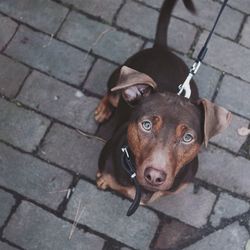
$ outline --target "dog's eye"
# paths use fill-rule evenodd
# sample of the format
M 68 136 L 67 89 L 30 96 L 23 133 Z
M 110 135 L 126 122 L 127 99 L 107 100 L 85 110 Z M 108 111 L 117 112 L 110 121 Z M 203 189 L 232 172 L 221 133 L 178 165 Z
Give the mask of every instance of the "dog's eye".
M 150 131 L 152 127 L 152 125 L 151 121 L 147 120 L 144 121 L 140 124 L 142 124 L 142 128 L 146 131 Z
M 192 134 L 190 133 L 185 133 L 182 139 L 182 140 L 184 143 L 188 143 L 192 142 L 194 138 Z

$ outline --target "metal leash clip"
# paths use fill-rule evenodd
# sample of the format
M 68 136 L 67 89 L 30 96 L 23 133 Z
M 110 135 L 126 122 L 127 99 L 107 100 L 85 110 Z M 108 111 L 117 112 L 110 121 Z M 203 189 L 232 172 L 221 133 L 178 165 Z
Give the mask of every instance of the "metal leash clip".
M 185 92 L 185 93 L 184 97 L 189 99 L 191 95 L 191 93 L 190 82 L 192 78 L 197 72 L 201 64 L 201 62 L 200 61 L 196 61 L 192 66 L 189 71 L 189 73 L 186 79 L 183 84 L 179 85 L 179 93 L 178 91 L 177 95 L 181 95 L 184 90 Z

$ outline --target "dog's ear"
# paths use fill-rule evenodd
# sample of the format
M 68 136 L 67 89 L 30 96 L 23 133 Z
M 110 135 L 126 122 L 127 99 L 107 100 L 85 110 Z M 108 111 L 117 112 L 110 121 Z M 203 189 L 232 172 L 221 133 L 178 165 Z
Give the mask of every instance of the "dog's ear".
M 137 71 L 126 66 L 123 66 L 120 71 L 120 74 L 119 79 L 116 86 L 110 90 L 113 92 L 117 91 L 121 93 L 125 101 L 131 104 L 139 100 L 141 97 L 148 96 L 157 86 L 153 79 L 147 75 L 143 73 Z
M 232 117 L 231 112 L 230 112 L 223 108 L 213 103 L 206 99 L 199 99 L 198 104 L 203 106 L 204 114 L 204 142 L 206 147 L 208 144 L 209 139 L 222 131 L 227 128 L 231 121 Z

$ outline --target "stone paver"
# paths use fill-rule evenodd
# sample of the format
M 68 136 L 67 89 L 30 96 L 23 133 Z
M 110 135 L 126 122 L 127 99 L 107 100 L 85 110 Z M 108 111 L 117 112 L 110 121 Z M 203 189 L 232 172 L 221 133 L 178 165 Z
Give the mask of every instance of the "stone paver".
M 11 38 L 14 34 L 16 30 L 17 26 L 17 24 L 8 17 L 7 17 L 0 15 L 0 50 L 4 49 L 3 48 Z M 1 1 L 0 3 L 1 5 Z
M 131 204 L 128 200 L 124 200 L 119 197 L 115 196 L 108 192 L 100 191 L 93 185 L 84 181 L 80 181 L 77 186 L 64 215 L 73 220 L 80 202 L 83 204 L 80 211 L 84 208 L 80 222 L 95 230 L 110 236 L 128 245 L 137 249 L 147 249 L 150 243 L 153 238 L 159 222 L 157 216 L 151 211 L 143 207 L 139 207 L 135 214 L 130 217 L 126 217 L 127 210 Z
M 71 12 L 58 35 L 59 38 L 88 51 L 92 49 L 94 53 L 100 55 L 116 62 L 121 63 L 131 55 L 138 51 L 142 45 L 142 40 L 123 32 L 117 30 L 111 26 L 101 23 L 100 23 L 85 16 L 74 12 Z
M 86 53 L 80 51 L 70 46 L 56 40 L 49 36 L 33 31 L 27 27 L 21 26 L 13 39 L 5 51 L 5 53 L 21 61 L 56 77 L 62 80 L 67 81 L 72 84 L 76 85 L 80 85 L 84 79 L 94 59 L 90 55 L 86 58 Z
M 146 7 L 139 4 L 130 0 L 128 0 L 124 6 L 122 8 L 120 12 L 117 20 L 117 24 L 122 27 L 128 29 L 145 37 L 152 39 L 155 37 L 156 26 L 157 22 L 158 16 L 159 15 L 157 11 L 151 8 Z M 138 16 L 140 16 L 140 22 L 136 21 Z
M 61 191 L 67 189 L 72 181 L 72 177 L 64 171 L 54 167 L 39 160 L 31 156 L 23 154 L 11 148 L 4 145 L 5 144 L 0 144 L 0 185 L 4 187 L 17 192 L 24 196 L 34 200 L 47 206 L 54 209 L 61 203 L 66 193 Z
M 11 246 L 6 243 L 0 241 L 0 249 L 3 250 L 17 250 L 19 249 Z
M 117 21 L 118 25 L 124 28 L 126 28 L 143 36 L 151 39 L 155 38 L 156 25 L 158 17 L 158 12 L 154 10 L 147 7 L 141 7 L 139 4 L 132 1 L 129 1 L 122 9 Z M 169 46 L 182 52 L 186 54 L 189 50 L 196 34 L 196 28 L 189 24 L 175 18 L 172 18 L 170 22 L 169 29 L 168 41 L 167 42 Z M 139 22 L 135 21 L 139 15 L 141 17 Z
M 240 153 L 245 156 L 245 157 L 250 158 L 250 138 L 248 135 L 248 137 L 243 145 L 241 150 Z
M 98 42 L 95 47 L 94 52 L 95 53 L 106 58 L 111 60 L 117 63 L 122 63 L 130 56 L 137 52 L 141 47 L 143 43 L 142 40 L 136 37 L 130 35 L 126 33 L 120 32 L 111 31 L 102 37 L 101 42 Z
M 74 233 L 70 241 L 69 237 L 72 226 L 71 224 L 62 220 L 40 208 L 28 202 L 24 201 L 18 208 L 16 212 L 12 217 L 5 230 L 4 231 L 4 237 L 5 237 L 23 248 L 33 250 L 43 249 L 64 250 L 70 250 L 68 249 L 77 250 L 94 250 L 92 249 L 101 250 L 105 241 L 104 240 L 96 236 L 89 233 L 85 233 L 81 230 L 75 229 Z
M 197 177 L 215 185 L 222 187 L 236 193 L 250 197 L 250 185 L 249 181 L 250 169 L 249 167 L 250 161 L 244 158 L 234 156 L 221 149 L 219 149 L 213 146 L 209 146 L 208 149 L 203 151 L 199 156 L 199 167 Z
M 246 140 L 246 136 L 240 136 L 238 133 L 238 129 L 244 127 L 248 127 L 248 126 L 250 123 L 249 121 L 245 119 L 235 115 L 232 116 L 232 121 L 228 128 L 221 133 L 212 138 L 211 141 L 212 142 L 216 143 L 216 144 L 229 149 L 236 153 L 238 152 L 245 141 Z
M 244 25 L 241 35 L 240 43 L 248 47 L 250 47 L 250 17 L 248 17 L 247 20 Z M 249 9 L 250 7 L 250 2 L 249 4 Z
M 163 2 L 163 0 L 138 0 L 141 2 L 147 3 L 146 4 L 151 6 L 155 8 L 160 8 L 162 6 Z
M 189 247 L 183 249 L 186 250 L 219 250 L 245 250 L 245 246 L 247 241 L 249 237 L 249 235 L 245 227 L 240 226 L 238 222 L 235 223 L 224 228 L 208 236 Z
M 93 113 L 98 103 L 98 99 L 91 97 L 86 97 L 83 93 L 76 89 L 66 85 L 54 79 L 36 71 L 34 71 L 29 77 L 26 81 L 22 90 L 18 96 L 18 100 L 23 103 L 33 108 L 43 112 L 50 116 L 55 118 L 70 125 L 81 129 L 88 132 L 95 132 L 97 125 L 93 117 Z
M 246 245 L 245 250 L 250 250 L 250 240 L 248 240 Z
M 192 44 L 195 37 L 197 31 L 195 27 L 178 19 L 174 18 L 171 18 L 169 26 L 168 37 L 168 39 L 167 43 L 170 48 L 174 48 L 182 53 L 187 53 L 189 50 Z
M 206 29 L 210 30 L 213 25 L 217 15 L 220 9 L 220 4 L 214 1 L 210 0 L 201 0 L 194 3 L 197 11 L 197 15 L 194 15 L 188 11 L 184 6 L 182 1 L 178 1 L 175 9 L 174 10 L 173 15 L 177 16 L 188 21 Z M 235 39 L 238 33 L 240 27 L 243 20 L 243 14 L 228 7 L 225 8 L 216 28 L 215 32 L 223 36 Z
M 6 1 L 0 1 L 0 10 L 6 14 L 13 17 L 18 20 L 22 22 L 26 23 L 32 26 L 45 32 L 52 33 L 56 32 L 67 13 L 68 9 L 56 3 L 49 0 L 35 0 L 37 1 L 29 0 L 21 0 L 23 1 L 15 0 L 10 0 Z
M 233 1 L 229 1 L 228 4 L 229 5 L 244 12 L 248 14 L 250 13 L 250 2 L 247 0 L 235 0 Z
M 204 226 L 207 222 L 207 218 L 211 211 L 213 205 L 216 198 L 216 195 L 207 190 L 203 188 L 200 188 L 197 193 L 192 192 L 194 188 L 193 184 L 189 184 L 187 187 L 176 194 L 163 197 L 160 199 L 154 202 L 151 206 L 156 209 L 166 214 L 174 217 L 188 224 L 198 228 Z
M 62 2 L 72 5 L 76 8 L 84 11 L 94 16 L 100 17 L 105 20 L 109 22 L 111 22 L 114 16 L 120 7 L 122 2 L 124 1 L 120 0 L 101 0 L 103 1 L 95 0 L 88 1 L 76 0 L 62 0 Z
M 13 98 L 17 93 L 23 81 L 27 75 L 29 71 L 29 69 L 25 66 L 6 57 L 7 56 L 0 55 L 0 69 L 1 67 L 0 76 L 0 93 L 1 93 L 8 97 Z
M 11 211 L 12 207 L 15 205 L 15 201 L 14 197 L 10 194 L 2 190 L 0 190 L 0 201 L 1 199 L 0 208 L 0 212 L 1 210 L 0 217 L 0 226 L 1 228 L 4 224 Z M 0 249 L 2 249 L 1 247 Z
M 167 44 L 168 47 L 176 50 L 182 53 L 188 53 L 192 44 L 197 31 L 195 27 L 183 21 L 176 18 L 172 17 L 170 21 L 168 33 Z M 145 47 L 143 48 L 151 48 L 153 47 L 153 43 L 151 42 L 147 42 Z
M 204 65 L 200 68 L 200 69 L 196 76 L 195 74 L 195 76 L 194 79 L 198 87 L 200 98 L 206 98 L 210 100 L 212 100 L 214 94 L 220 77 L 220 72 L 208 66 Z M 190 64 L 191 66 L 193 65 L 191 64 Z
M 42 157 L 58 164 L 63 167 L 73 171 L 84 175 L 94 180 L 95 180 L 96 173 L 98 168 L 98 160 L 100 151 L 104 145 L 104 143 L 98 140 L 93 138 L 91 139 L 84 136 L 73 130 L 63 126 L 57 124 L 52 127 L 47 135 L 41 148 L 39 153 L 41 157 Z
M 175 248 L 179 250 L 182 245 L 191 240 L 195 240 L 196 238 L 200 236 L 200 234 L 198 230 L 190 226 L 186 225 L 185 224 L 175 220 L 172 220 L 165 222 L 159 233 L 159 237 L 156 241 L 155 248 L 159 250 Z
M 50 123 L 49 120 L 31 111 L 28 111 L 18 107 L 16 105 L 6 101 L 0 98 L 0 139 L 19 147 L 26 151 L 30 152 L 36 149 L 36 148 L 46 131 L 46 130 Z
M 95 42 L 99 40 L 98 38 L 102 39 L 101 35 L 107 35 L 108 33 L 107 34 L 103 34 L 103 32 L 111 32 L 112 28 L 111 26 L 104 24 L 98 22 L 84 15 L 78 13 L 74 11 L 72 11 L 67 18 L 59 32 L 58 35 L 59 38 L 75 45 L 84 49 L 88 51 L 95 45 Z
M 248 70 L 250 66 L 250 51 L 246 48 L 240 45 L 226 39 L 214 35 L 212 40 L 211 38 L 209 44 L 209 48 L 205 58 L 204 57 L 204 62 L 205 62 L 213 66 L 243 79 L 244 80 L 249 81 L 250 77 L 250 71 Z M 198 42 L 196 47 L 194 56 L 196 57 L 201 48 L 204 44 L 205 40 L 208 36 L 208 32 L 203 32 Z
M 250 84 L 244 82 L 233 77 L 229 76 L 225 76 L 222 82 L 222 84 L 219 92 L 215 100 L 215 102 L 232 111 L 242 115 L 248 118 L 250 118 L 250 105 L 249 98 L 250 88 Z
M 215 227 L 220 225 L 221 220 L 225 218 L 226 219 L 234 217 L 244 213 L 248 211 L 250 207 L 249 203 L 246 202 L 242 200 L 235 198 L 230 195 L 226 193 L 221 193 L 217 202 L 214 208 L 214 210 L 212 216 L 211 215 L 210 220 L 211 224 Z
M 152 48 L 153 46 L 153 42 L 150 41 L 148 42 L 144 45 L 143 49 Z
M 84 85 L 84 89 L 86 89 L 94 93 L 101 95 L 105 95 L 107 91 L 107 83 L 109 78 L 111 74 L 117 67 L 116 65 L 112 64 L 101 59 L 98 59 L 96 63 L 94 65 Z

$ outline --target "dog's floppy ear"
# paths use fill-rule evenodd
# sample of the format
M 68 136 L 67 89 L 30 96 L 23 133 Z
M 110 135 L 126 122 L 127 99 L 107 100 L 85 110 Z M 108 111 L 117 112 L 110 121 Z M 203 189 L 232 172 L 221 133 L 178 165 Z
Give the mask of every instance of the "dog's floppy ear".
M 208 144 L 208 140 L 212 137 L 219 133 L 223 130 L 227 128 L 231 121 L 232 116 L 230 112 L 223 108 L 213 103 L 206 99 L 200 99 L 197 104 L 202 104 L 204 111 L 204 142 L 206 147 Z
M 113 92 L 117 91 L 121 92 L 123 97 L 125 101 L 129 103 L 133 103 L 138 100 L 142 97 L 144 96 L 148 96 L 157 86 L 153 79 L 147 75 L 143 73 L 137 71 L 126 66 L 123 66 L 120 71 L 120 74 L 119 79 L 116 86 L 110 90 Z

